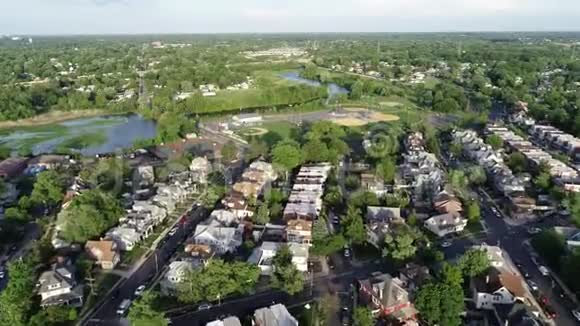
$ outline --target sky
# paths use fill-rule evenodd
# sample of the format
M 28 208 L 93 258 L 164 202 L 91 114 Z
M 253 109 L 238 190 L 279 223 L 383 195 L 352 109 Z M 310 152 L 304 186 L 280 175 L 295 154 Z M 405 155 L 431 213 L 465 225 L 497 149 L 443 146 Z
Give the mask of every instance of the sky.
M 161 33 L 257 33 L 300 32 L 442 32 L 465 31 L 580 31 L 580 0 L 0 0 L 0 34 L 32 34 L 36 35 L 71 34 L 138 34 Z

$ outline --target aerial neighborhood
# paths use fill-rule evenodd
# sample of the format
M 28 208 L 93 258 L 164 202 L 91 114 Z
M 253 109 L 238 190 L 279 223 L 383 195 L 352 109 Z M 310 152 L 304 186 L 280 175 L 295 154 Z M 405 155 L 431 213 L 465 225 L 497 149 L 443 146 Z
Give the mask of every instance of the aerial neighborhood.
M 289 326 L 299 325 L 408 326 L 509 326 L 578 325 L 580 321 L 580 284 L 576 275 L 580 260 L 580 64 L 575 53 L 580 38 L 574 33 L 521 33 L 345 34 L 265 34 L 69 36 L 0 36 L 0 188 L 0 326 L 132 325 Z M 274 22 L 290 15 L 276 10 L 248 11 L 248 17 Z M 119 6 L 104 2 L 96 7 Z

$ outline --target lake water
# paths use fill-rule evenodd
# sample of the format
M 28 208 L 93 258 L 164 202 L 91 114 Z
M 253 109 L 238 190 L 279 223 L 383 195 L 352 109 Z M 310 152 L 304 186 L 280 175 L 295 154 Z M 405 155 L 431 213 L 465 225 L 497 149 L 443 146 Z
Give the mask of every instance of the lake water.
M 300 77 L 299 72 L 291 71 L 292 72 L 287 72 L 280 75 L 282 78 L 296 82 L 309 85 L 318 87 L 324 85 L 318 81 L 307 79 Z M 334 83 L 329 83 L 325 85 L 327 85 L 328 93 L 328 100 L 329 100 L 340 94 L 347 94 L 350 92 L 346 89 Z
M 88 135 L 98 134 L 103 136 L 103 141 L 98 144 L 88 146 L 80 150 L 80 154 L 87 155 L 104 154 L 131 147 L 136 140 L 141 139 L 154 138 L 156 134 L 156 123 L 135 114 L 118 116 L 101 116 L 71 120 L 47 126 L 29 127 L 21 129 L 15 129 L 1 136 L 0 142 L 11 147 L 16 151 L 23 146 L 29 146 L 34 155 L 53 152 L 65 141 Z

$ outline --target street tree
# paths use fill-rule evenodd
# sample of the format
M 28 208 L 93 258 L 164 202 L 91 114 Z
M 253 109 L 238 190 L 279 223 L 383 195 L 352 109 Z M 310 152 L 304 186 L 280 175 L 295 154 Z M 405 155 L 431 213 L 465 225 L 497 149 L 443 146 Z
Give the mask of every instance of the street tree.
M 477 223 L 480 219 L 480 207 L 478 202 L 474 200 L 470 200 L 467 204 L 466 211 L 466 215 L 470 223 Z
M 273 271 L 271 279 L 272 285 L 275 288 L 280 289 L 291 295 L 297 294 L 304 289 L 304 280 L 303 276 L 292 262 L 292 253 L 287 245 L 282 245 L 277 252 L 273 259 Z
M 511 154 L 510 154 L 507 161 L 507 164 L 510 169 L 515 172 L 518 173 L 525 171 L 527 168 L 527 160 L 523 154 L 519 152 L 515 152 Z
M 459 267 L 462 271 L 465 276 L 469 278 L 473 278 L 482 274 L 488 270 L 490 266 L 490 262 L 486 252 L 484 250 L 474 249 L 470 249 L 461 256 L 458 263 Z
M 503 145 L 503 141 L 500 136 L 493 134 L 486 138 L 486 143 L 490 145 L 494 150 L 496 150 L 500 149 Z
M 343 227 L 343 233 L 346 239 L 353 243 L 358 244 L 362 244 L 366 239 L 366 232 L 362 218 L 362 213 L 360 209 L 352 205 L 347 208 L 347 212 L 345 216 L 343 216 L 341 223 Z
M 298 143 L 293 141 L 287 140 L 278 143 L 273 148 L 271 152 L 272 162 L 276 165 L 282 167 L 287 171 L 289 171 L 301 164 L 302 160 L 302 154 Z
M 373 326 L 375 325 L 375 321 L 371 310 L 366 306 L 359 306 L 354 309 L 353 314 L 353 325 L 356 326 Z
M 226 164 L 231 162 L 237 159 L 238 155 L 238 149 L 234 142 L 233 141 L 229 141 L 225 144 L 224 144 L 221 150 L 221 155 L 223 160 Z
M 457 142 L 452 142 L 449 148 L 450 153 L 455 157 L 459 157 L 462 153 L 463 151 L 463 147 L 461 143 Z
M 35 274 L 32 262 L 25 260 L 8 263 L 7 267 L 10 280 L 5 288 L 0 294 L 0 325 L 5 326 L 23 326 L 27 324 L 26 321 L 32 305 L 32 296 L 34 295 L 35 281 Z
M 130 308 L 128 313 L 127 318 L 133 326 L 167 326 L 169 321 L 164 317 L 164 313 L 156 311 L 153 307 L 153 302 L 155 299 L 155 295 L 149 292 L 146 292 L 138 299 L 132 304 Z
M 66 325 L 72 322 L 77 319 L 77 312 L 75 308 L 71 308 L 58 306 L 51 306 L 41 310 L 31 317 L 28 322 L 28 326 L 59 326 Z
M 55 170 L 50 170 L 39 173 L 34 184 L 30 199 L 34 205 L 43 205 L 51 207 L 60 202 L 64 196 L 64 183 L 60 175 Z
M 396 261 L 401 262 L 414 257 L 417 251 L 417 246 L 416 242 L 418 238 L 417 234 L 407 225 L 402 225 L 395 228 L 385 236 L 384 247 L 382 253 L 383 257 L 389 257 Z
M 267 224 L 270 220 L 270 212 L 268 206 L 265 204 L 263 204 L 258 207 L 257 213 L 253 215 L 252 219 L 253 219 L 254 223 L 261 225 L 263 225 Z
M 377 166 L 377 174 L 382 178 L 384 182 L 388 183 L 392 183 L 397 169 L 394 159 L 391 157 L 386 157 L 381 160 Z

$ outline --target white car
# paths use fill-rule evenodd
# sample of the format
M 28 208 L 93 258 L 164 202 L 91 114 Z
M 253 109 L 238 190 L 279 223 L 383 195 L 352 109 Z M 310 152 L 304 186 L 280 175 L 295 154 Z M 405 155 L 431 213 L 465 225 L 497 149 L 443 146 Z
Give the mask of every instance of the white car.
M 580 321 L 580 310 L 574 310 L 571 312 L 574 317 L 579 321 Z
M 3 279 L 5 276 L 5 272 L 4 271 L 0 271 L 0 279 Z
M 441 243 L 441 247 L 443 248 L 447 248 L 453 245 L 452 244 L 450 241 L 444 241 Z
M 146 286 L 144 285 L 140 285 L 135 291 L 135 296 L 141 296 L 144 292 L 146 288 Z
M 542 265 L 538 266 L 538 269 L 543 276 L 549 276 L 550 274 L 550 273 L 547 267 L 546 267 Z
M 170 230 L 168 234 L 170 235 L 168 236 L 172 236 L 176 234 L 177 230 L 177 228 L 174 228 Z
M 527 231 L 530 235 L 534 235 L 542 232 L 542 229 L 537 227 L 529 227 Z

